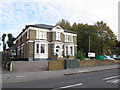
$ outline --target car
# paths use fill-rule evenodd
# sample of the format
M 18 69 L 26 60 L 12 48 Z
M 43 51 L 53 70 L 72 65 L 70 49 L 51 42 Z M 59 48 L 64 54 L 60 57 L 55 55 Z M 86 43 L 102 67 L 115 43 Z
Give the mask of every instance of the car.
M 110 55 L 110 57 L 115 59 L 117 55 Z
M 120 56 L 116 56 L 115 58 L 116 60 L 120 60 Z
M 114 60 L 116 59 L 109 57 L 111 56 L 104 56 L 104 60 Z

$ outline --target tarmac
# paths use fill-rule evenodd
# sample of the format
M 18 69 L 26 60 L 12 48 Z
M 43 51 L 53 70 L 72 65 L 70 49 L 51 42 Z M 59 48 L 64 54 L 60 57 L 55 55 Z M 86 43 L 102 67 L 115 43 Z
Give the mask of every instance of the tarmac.
M 23 82 L 33 80 L 37 80 L 44 79 L 53 78 L 65 76 L 70 75 L 85 73 L 94 72 L 106 70 L 116 69 L 120 68 L 120 65 L 116 64 L 118 65 L 109 65 L 105 66 L 93 67 L 84 68 L 70 69 L 59 70 L 53 71 L 41 71 L 33 72 L 19 73 L 14 73 L 7 71 L 2 71 L 2 83 L 12 83 Z

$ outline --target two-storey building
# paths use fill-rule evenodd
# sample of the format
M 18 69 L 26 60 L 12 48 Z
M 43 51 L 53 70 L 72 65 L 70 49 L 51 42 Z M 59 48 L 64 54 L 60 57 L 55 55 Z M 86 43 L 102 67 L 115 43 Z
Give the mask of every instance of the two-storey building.
M 52 56 L 58 55 L 58 57 L 64 57 L 68 55 L 70 56 L 74 56 L 77 51 L 77 34 L 75 32 L 68 30 L 63 29 L 59 26 L 54 26 L 42 24 L 38 24 L 34 25 L 26 25 L 25 29 L 23 29 L 23 30 L 16 38 L 17 54 L 17 58 L 22 59 L 28 59 L 30 61 L 39 60 L 48 59 L 48 61 L 51 57 Z

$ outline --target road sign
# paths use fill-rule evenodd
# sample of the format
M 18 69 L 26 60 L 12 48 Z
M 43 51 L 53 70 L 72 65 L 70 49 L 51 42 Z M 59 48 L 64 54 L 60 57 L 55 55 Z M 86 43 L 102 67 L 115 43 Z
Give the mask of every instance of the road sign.
M 88 53 L 88 57 L 95 57 L 95 53 Z

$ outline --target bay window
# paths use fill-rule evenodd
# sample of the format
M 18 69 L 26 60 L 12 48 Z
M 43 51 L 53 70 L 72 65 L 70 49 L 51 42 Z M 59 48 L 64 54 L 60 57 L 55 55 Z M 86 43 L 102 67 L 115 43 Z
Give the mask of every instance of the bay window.
M 36 44 L 36 53 L 39 53 L 39 44 Z
M 45 53 L 45 44 L 41 44 L 41 53 Z

